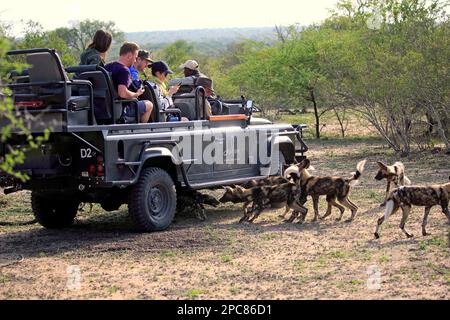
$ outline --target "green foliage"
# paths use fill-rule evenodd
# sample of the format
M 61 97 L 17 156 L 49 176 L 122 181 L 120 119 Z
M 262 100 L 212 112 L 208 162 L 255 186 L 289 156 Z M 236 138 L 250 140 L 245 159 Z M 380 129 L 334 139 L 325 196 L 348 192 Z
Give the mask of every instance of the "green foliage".
M 0 156 L 0 170 L 18 178 L 24 182 L 28 179 L 27 175 L 19 172 L 14 172 L 14 167 L 24 163 L 26 154 L 31 150 L 39 148 L 41 144 L 49 138 L 50 133 L 49 129 L 44 130 L 43 135 L 39 136 L 33 135 L 28 128 L 26 119 L 22 117 L 16 117 L 11 99 L 6 96 L 7 90 L 2 87 L 0 87 L 0 113 L 2 117 L 2 126 L 0 129 L 0 141 L 6 148 L 5 155 L 2 159 Z M 2 34 L 0 31 L 0 86 L 7 70 L 9 70 L 15 65 L 8 62 L 4 57 L 9 48 L 9 43 Z M 7 144 L 13 133 L 18 134 L 25 137 L 25 142 L 20 149 L 16 148 L 13 148 Z
M 124 40 L 124 33 L 116 27 L 115 21 L 104 21 L 87 19 L 87 20 L 73 22 L 70 27 L 63 27 L 55 29 L 54 31 L 60 38 L 64 40 L 67 45 L 72 51 L 74 55 L 78 57 L 88 46 L 91 42 L 97 30 L 102 29 L 109 31 L 113 36 L 113 43 L 120 45 Z

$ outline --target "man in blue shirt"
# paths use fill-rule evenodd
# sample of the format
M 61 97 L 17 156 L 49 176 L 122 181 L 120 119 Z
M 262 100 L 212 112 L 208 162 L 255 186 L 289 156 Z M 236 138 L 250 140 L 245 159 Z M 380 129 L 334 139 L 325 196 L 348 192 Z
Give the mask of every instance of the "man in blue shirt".
M 139 50 L 138 55 L 138 56 L 135 63 L 129 68 L 131 75 L 132 80 L 135 87 L 138 88 L 140 87 L 142 83 L 140 79 L 140 75 L 141 73 L 145 75 L 144 71 L 147 68 L 153 63 L 153 61 L 150 56 L 152 56 L 150 52 L 146 50 Z

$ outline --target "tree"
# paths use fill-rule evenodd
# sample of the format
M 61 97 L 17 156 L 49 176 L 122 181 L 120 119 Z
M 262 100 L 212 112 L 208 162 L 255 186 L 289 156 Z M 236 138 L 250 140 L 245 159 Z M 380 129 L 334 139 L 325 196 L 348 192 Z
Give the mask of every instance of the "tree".
M 124 33 L 116 27 L 115 21 L 104 21 L 87 19 L 87 20 L 72 22 L 71 26 L 58 28 L 54 30 L 57 36 L 63 39 L 76 57 L 79 57 L 82 52 L 86 49 L 91 42 L 97 30 L 102 29 L 109 31 L 113 36 L 113 43 L 120 43 L 124 41 Z
M 73 53 L 67 45 L 64 39 L 60 38 L 56 31 L 43 31 L 42 25 L 36 22 L 32 21 L 28 21 L 26 26 L 26 30 L 23 39 L 17 40 L 15 44 L 18 48 L 22 49 L 39 48 L 51 48 L 56 49 L 61 58 L 63 65 L 69 66 L 78 64 L 78 59 Z
M 321 67 L 328 80 L 332 82 L 333 91 L 367 119 L 394 150 L 406 154 L 411 152 L 413 145 L 421 143 L 429 125 L 429 118 L 437 119 L 441 139 L 449 148 L 448 141 L 445 137 L 445 126 L 438 119 L 444 119 L 442 111 L 448 108 L 448 72 L 449 68 L 448 53 L 448 17 L 438 1 L 404 0 L 361 0 L 356 7 L 346 2 L 340 2 L 337 13 L 320 26 L 322 32 L 327 35 L 328 40 L 317 43 Z M 374 16 L 378 16 L 379 22 L 374 29 Z M 437 81 L 436 74 L 441 76 Z

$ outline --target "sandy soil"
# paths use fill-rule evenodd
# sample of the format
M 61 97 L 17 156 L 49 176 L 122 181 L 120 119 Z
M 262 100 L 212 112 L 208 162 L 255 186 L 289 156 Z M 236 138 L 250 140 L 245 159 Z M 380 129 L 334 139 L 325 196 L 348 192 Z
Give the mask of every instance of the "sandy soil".
M 407 240 L 398 227 L 400 214 L 393 216 L 383 227 L 380 240 L 374 240 L 373 233 L 377 219 L 382 213 L 378 206 L 383 197 L 384 183 L 373 180 L 376 170 L 375 160 L 398 161 L 376 138 L 347 142 L 325 141 L 311 144 L 310 156 L 318 174 L 349 175 L 360 159 L 369 158 L 367 170 L 360 184 L 352 191 L 351 199 L 361 208 L 354 223 L 336 222 L 337 212 L 324 221 L 312 224 L 310 214 L 305 225 L 285 224 L 275 211 L 267 211 L 252 225 L 237 223 L 241 215 L 239 207 L 228 205 L 207 212 L 207 222 L 199 222 L 193 214 L 178 216 L 170 229 L 162 233 L 142 234 L 132 232 L 125 206 L 115 213 L 105 213 L 96 205 L 91 213 L 88 209 L 78 215 L 74 227 L 61 231 L 46 230 L 38 225 L 18 226 L 0 226 L 0 299 L 270 299 L 450 299 L 450 269 L 449 226 L 445 217 L 437 207 L 432 210 L 428 230 L 431 236 L 421 237 L 420 227 L 423 212 L 421 208 L 414 208 L 406 227 L 416 236 Z M 450 157 L 443 155 L 422 154 L 404 160 L 409 178 L 416 183 L 444 182 L 450 174 Z M 19 222 L 31 219 L 29 193 L 23 192 L 8 197 L 0 196 L 0 221 Z M 321 203 L 321 213 L 326 208 L 324 199 Z

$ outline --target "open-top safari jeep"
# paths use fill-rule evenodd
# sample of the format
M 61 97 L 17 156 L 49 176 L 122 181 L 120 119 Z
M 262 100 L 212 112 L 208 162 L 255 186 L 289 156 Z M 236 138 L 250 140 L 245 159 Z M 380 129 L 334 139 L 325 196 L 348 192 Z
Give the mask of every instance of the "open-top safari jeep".
M 40 148 L 27 153 L 25 163 L 14 169 L 28 175 L 29 179 L 25 183 L 0 172 L 0 184 L 6 194 L 25 189 L 32 191 L 32 209 L 39 223 L 48 228 L 62 228 L 71 224 L 81 203 L 98 203 L 107 211 L 117 210 L 122 204 L 128 204 L 130 214 L 138 229 L 145 231 L 164 230 L 170 225 L 176 212 L 177 192 L 185 190 L 213 189 L 227 185 L 243 183 L 251 179 L 258 179 L 282 173 L 283 166 L 303 158 L 307 148 L 302 139 L 302 126 L 294 126 L 287 124 L 274 124 L 267 120 L 251 117 L 254 110 L 252 102 L 245 99 L 230 101 L 211 100 L 213 115 L 206 118 L 204 89 L 199 87 L 189 96 L 191 103 L 183 96 L 183 103 L 177 103 L 177 96 L 174 101 L 176 108 L 168 112 L 187 117 L 189 121 L 168 121 L 167 111 L 161 112 L 153 89 L 148 85 L 144 97 L 151 100 L 154 105 L 153 122 L 143 124 L 134 119 L 123 120 L 122 114 L 123 104 L 131 102 L 118 99 L 108 71 L 98 66 L 81 66 L 64 68 L 56 51 L 52 49 L 34 49 L 9 52 L 9 55 L 25 55 L 29 69 L 19 73 L 12 73 L 12 81 L 8 86 L 12 92 L 12 98 L 17 116 L 27 118 L 32 132 L 38 136 L 47 128 L 51 129 L 51 136 Z M 18 131 L 10 140 L 0 145 L 0 157 L 5 155 L 8 148 L 20 148 L 24 141 L 24 137 Z M 0 118 L 0 127 L 8 121 Z

